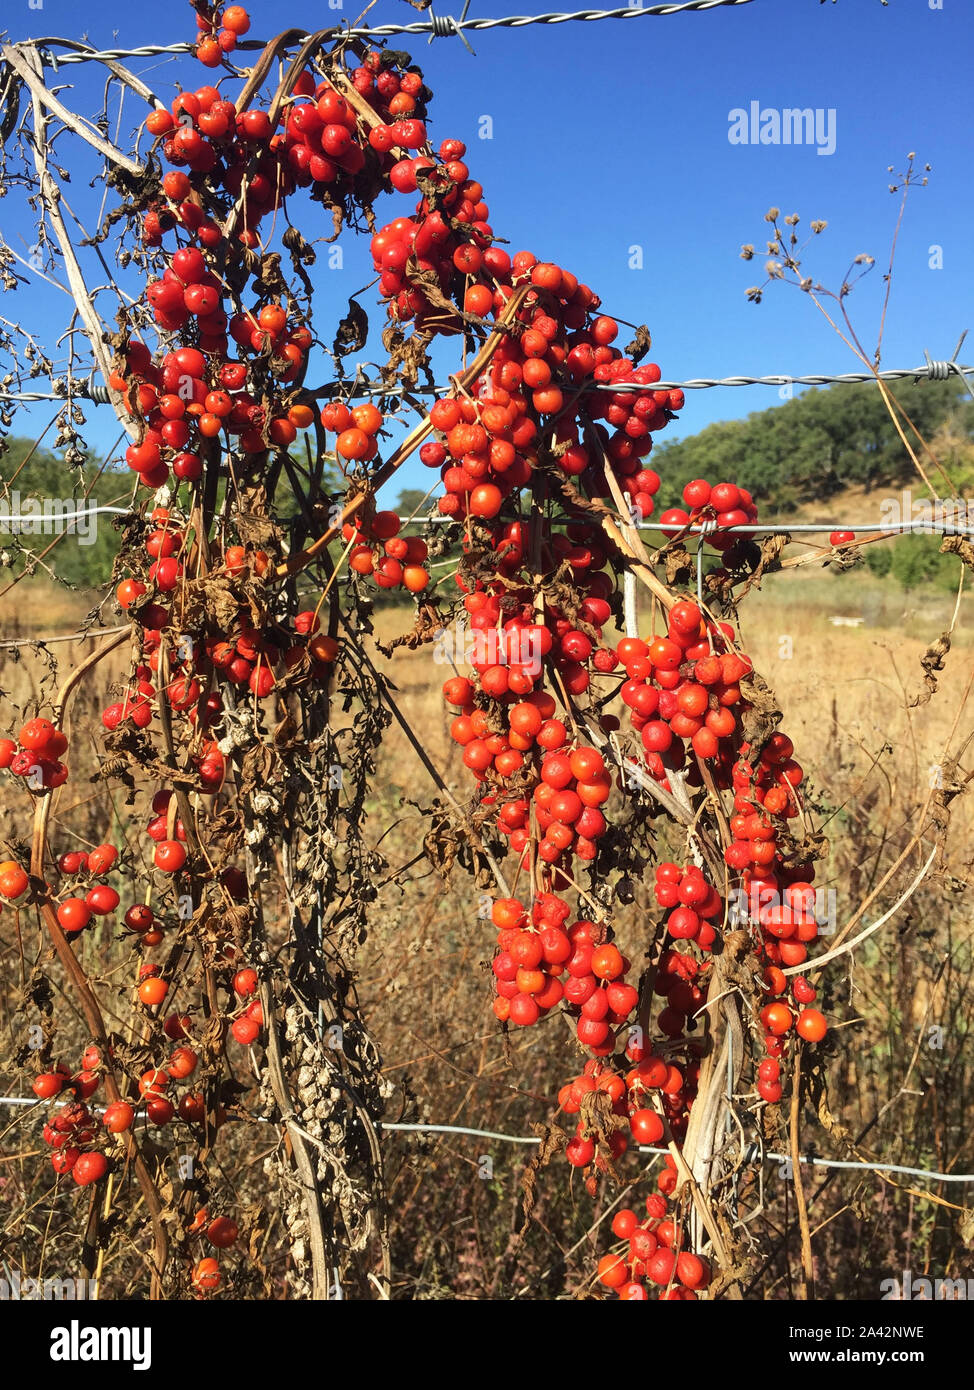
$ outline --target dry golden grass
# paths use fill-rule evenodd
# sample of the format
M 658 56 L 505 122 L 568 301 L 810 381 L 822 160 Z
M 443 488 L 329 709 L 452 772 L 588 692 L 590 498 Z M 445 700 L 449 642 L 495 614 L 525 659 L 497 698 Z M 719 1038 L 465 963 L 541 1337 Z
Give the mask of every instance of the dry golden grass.
M 973 667 L 971 625 L 963 602 L 936 696 L 912 709 L 909 702 L 924 690 L 920 656 L 951 622 L 954 604 L 947 594 L 907 593 L 861 569 L 839 575 L 806 569 L 772 576 L 742 604 L 742 643 L 776 694 L 801 759 L 816 786 L 826 792 L 840 763 L 865 776 L 876 758 L 881 758 L 894 803 L 907 789 L 929 786 L 928 770 L 939 766 Z M 371 656 L 397 689 L 397 701 L 412 730 L 454 794 L 464 801 L 471 789 L 458 746 L 448 736 L 449 717 L 440 695 L 441 684 L 453 671 L 436 661 L 431 646 L 398 650 L 388 660 L 370 643 Z M 4 636 L 31 636 L 75 630 L 96 599 L 36 584 L 21 587 L 14 622 L 7 615 Z M 399 726 L 391 724 L 381 752 L 382 801 L 390 807 L 401 794 L 421 799 L 435 792 L 434 784 Z M 19 662 L 1 651 L 4 695 L 16 705 L 48 695 L 54 684 L 41 661 L 24 648 Z M 411 609 L 384 609 L 376 615 L 376 638 L 385 642 L 411 625 Z M 91 646 L 67 642 L 49 649 L 57 658 L 61 680 Z M 124 651 L 100 670 L 100 681 L 117 680 L 124 666 Z M 832 626 L 830 616 L 862 617 L 860 627 Z M 641 605 L 641 632 L 652 630 L 653 617 L 648 604 Z M 963 799 L 955 814 L 966 830 L 970 819 Z M 962 712 L 957 729 L 963 738 L 970 727 L 970 717 Z M 88 701 L 84 696 L 75 718 L 80 718 Z M 413 837 L 402 822 L 407 842 Z
M 839 576 L 801 571 L 772 577 L 743 604 L 743 644 L 773 689 L 806 772 L 813 819 L 833 843 L 833 858 L 819 882 L 838 884 L 840 917 L 867 891 L 874 865 L 885 870 L 912 831 L 971 677 L 972 644 L 963 609 L 934 699 L 911 708 L 908 701 L 922 690 L 921 654 L 949 624 L 954 607 L 949 595 L 910 596 L 862 571 Z M 389 1080 L 402 1090 L 390 1102 L 388 1118 L 420 1119 L 523 1134 L 552 1115 L 555 1089 L 581 1061 L 567 1024 L 557 1013 L 506 1041 L 493 1018 L 487 961 L 492 939 L 473 885 L 460 869 L 445 883 L 422 861 L 382 891 L 357 963 L 359 997 Z M 496 1165 L 490 1185 L 476 1178 L 484 1140 L 454 1136 L 419 1138 L 388 1134 L 384 1142 L 394 1225 L 394 1262 L 411 1297 L 490 1297 L 504 1267 L 507 1231 L 516 1226 L 524 1151 L 488 1144 Z M 857 958 L 854 1004 L 840 1003 L 840 1017 L 850 1017 L 857 1046 L 829 1064 L 834 1113 L 855 1130 L 878 1110 L 907 1067 L 892 1064 L 894 1041 L 944 1011 L 938 970 L 947 930 L 950 951 L 971 928 L 965 905 L 950 902 L 937 881 L 911 919 L 929 919 L 935 938 L 919 957 L 903 955 L 897 926 Z M 366 834 L 389 864 L 384 877 L 419 854 L 427 825 L 419 810 L 439 793 L 399 725 L 391 724 L 382 748 Z M 430 646 L 384 658 L 370 641 L 372 658 L 396 688 L 400 710 L 453 794 L 464 803 L 472 790 L 439 690 L 451 667 L 436 663 Z M 54 825 L 60 848 L 113 833 L 140 842 L 138 822 L 119 822 L 107 790 L 90 791 L 83 765 L 73 775 L 57 804 Z M 74 643 L 53 647 L 60 668 L 57 683 L 29 647 L 16 662 L 2 651 L 2 733 L 15 721 L 11 707 L 49 694 L 88 647 Z M 17 631 L 25 635 L 74 630 L 91 603 L 34 587 L 18 592 Z M 941 1141 L 911 1138 L 933 1132 L 918 1100 L 917 1119 L 904 1140 L 875 1136 L 891 1157 L 942 1165 Z M 106 680 L 118 679 L 125 657 L 116 653 L 93 689 L 80 692 L 70 718 L 79 731 L 96 733 Z M 967 880 L 971 817 L 964 796 L 954 804 L 947 863 L 959 881 Z M 622 945 L 638 960 L 645 948 L 645 922 L 631 908 L 618 923 Z M 0 835 L 14 835 L 25 805 L 16 788 L 0 795 Z M 376 636 L 384 642 L 411 626 L 412 612 L 385 608 L 376 617 Z M 552 1203 L 570 1193 L 569 1179 L 561 1169 L 547 1174 Z M 570 1197 L 568 1220 L 589 1223 L 589 1206 Z M 541 1229 L 535 1271 L 546 1270 L 551 1254 Z M 861 628 L 832 627 L 829 616 L 863 616 Z M 14 1027 L 9 1001 L 0 991 L 0 1026 Z M 971 717 L 962 710 L 952 746 L 970 733 Z M 114 962 L 108 938 L 84 946 Z M 834 996 L 845 990 L 840 966 L 829 989 Z M 551 1297 L 547 1287 L 525 1288 L 523 1297 Z M 583 1248 L 568 1275 L 569 1288 L 587 1254 Z M 25 1077 L 7 1075 L 7 1086 L 22 1091 Z M 640 618 L 643 633 L 653 623 L 648 605 Z M 838 1289 L 844 1276 L 840 1260 L 833 1275 Z

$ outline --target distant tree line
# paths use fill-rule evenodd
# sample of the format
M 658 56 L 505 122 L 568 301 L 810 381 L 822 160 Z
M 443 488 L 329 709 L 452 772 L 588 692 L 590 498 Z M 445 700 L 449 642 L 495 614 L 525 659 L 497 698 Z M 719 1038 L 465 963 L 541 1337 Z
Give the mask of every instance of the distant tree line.
M 869 491 L 916 478 L 915 470 L 876 385 L 871 383 L 812 388 L 784 404 L 753 413 L 740 420 L 714 423 L 687 439 L 661 444 L 649 460 L 663 480 L 661 505 L 677 505 L 684 484 L 694 478 L 734 481 L 750 490 L 766 516 L 777 517 L 798 505 L 825 499 L 855 485 Z M 893 382 L 892 391 L 926 441 L 948 422 L 966 441 L 974 437 L 974 404 L 957 378 L 944 381 Z

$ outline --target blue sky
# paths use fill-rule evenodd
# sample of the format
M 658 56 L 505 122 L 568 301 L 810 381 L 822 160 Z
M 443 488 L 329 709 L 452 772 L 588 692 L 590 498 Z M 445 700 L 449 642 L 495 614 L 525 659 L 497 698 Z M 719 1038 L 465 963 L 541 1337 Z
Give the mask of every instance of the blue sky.
M 757 0 L 742 7 L 693 14 L 483 32 L 471 35 L 475 58 L 456 40 L 397 39 L 423 67 L 434 94 L 429 128 L 436 142 L 448 135 L 466 139 L 472 175 L 482 181 L 495 233 L 571 268 L 601 294 L 606 310 L 649 325 L 664 378 L 856 370 L 855 360 L 806 298 L 790 287 L 776 284 L 760 307 L 746 302 L 744 289 L 762 278 L 763 257 L 747 265 L 738 257 L 742 242 L 763 246 L 767 207 L 829 221 L 828 230 L 808 249 L 807 272 L 835 287 L 856 253 L 872 253 L 878 264 L 852 295 L 850 309 L 865 346 L 874 349 L 885 269 L 898 208 L 886 166 L 903 169 L 908 150 L 932 166 L 928 186 L 912 191 L 900 239 L 882 359 L 890 367 L 950 353 L 962 328 L 974 326 L 971 258 L 974 7 L 960 1 L 848 0 Z M 193 35 L 190 6 L 165 0 L 144 8 L 111 3 L 81 8 L 73 0 L 44 0 L 43 9 L 4 6 L 9 38 L 57 34 L 105 46 L 169 42 Z M 835 153 L 819 154 L 815 145 L 735 145 L 728 140 L 730 112 L 754 102 L 762 108 L 808 107 L 834 113 Z M 692 392 L 673 438 L 778 402 L 773 387 Z M 251 36 L 268 37 L 287 23 L 311 28 L 358 13 L 295 0 L 273 5 L 254 0 Z M 39 282 L 5 299 L 5 317 L 27 316 L 49 342 L 64 327 L 65 296 Z M 322 302 L 339 317 L 347 295 L 370 279 L 364 252 L 346 231 L 344 270 L 321 272 Z M 163 96 L 211 80 L 194 59 L 129 61 Z M 70 156 L 72 205 L 84 221 L 98 210 L 102 189 L 86 187 L 96 168 L 75 145 Z M 63 68 L 64 100 L 81 111 L 95 111 L 102 86 L 90 66 Z M 0 202 L 0 229 L 9 243 L 24 249 L 34 241 L 18 188 Z M 409 22 L 417 16 L 406 4 L 380 0 L 369 13 L 370 22 Z M 115 438 L 109 409 L 91 410 L 90 442 L 104 448 Z M 473 0 L 471 13 L 502 16 L 517 8 L 503 0 Z M 381 206 L 387 220 L 411 209 L 413 200 L 396 194 Z M 415 464 L 401 484 L 429 486 L 429 472 Z M 130 101 L 122 127 L 132 130 L 143 113 Z M 640 247 L 643 269 L 631 269 L 632 247 Z M 30 420 L 47 423 L 42 408 Z

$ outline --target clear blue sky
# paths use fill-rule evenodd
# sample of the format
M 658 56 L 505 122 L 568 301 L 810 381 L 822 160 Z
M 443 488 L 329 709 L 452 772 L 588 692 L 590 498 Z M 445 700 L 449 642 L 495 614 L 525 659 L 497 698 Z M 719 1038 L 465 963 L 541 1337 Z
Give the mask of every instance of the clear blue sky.
M 974 325 L 971 258 L 974 7 L 966 0 L 889 1 L 756 0 L 743 7 L 692 14 L 472 34 L 475 58 L 456 40 L 397 39 L 423 67 L 433 91 L 431 135 L 465 138 L 472 174 L 483 182 L 495 233 L 569 267 L 601 293 L 606 308 L 652 328 L 654 352 L 666 378 L 855 370 L 851 355 L 800 292 L 778 284 L 759 307 L 746 302 L 744 289 L 762 278 L 763 258 L 746 265 L 737 254 L 745 241 L 762 248 L 767 207 L 829 221 L 828 231 L 809 248 L 808 272 L 836 286 L 855 253 L 870 252 L 878 265 L 854 293 L 851 308 L 865 345 L 874 348 L 885 266 L 899 201 L 888 193 L 888 165 L 901 170 L 910 149 L 932 166 L 928 187 L 913 190 L 901 236 L 882 358 L 891 367 L 949 354 L 961 329 Z M 188 5 L 165 0 L 143 7 L 110 3 L 79 8 L 75 0 L 44 0 L 44 9 L 4 9 L 10 38 L 57 34 L 109 47 L 188 39 L 195 23 Z M 730 112 L 754 102 L 763 108 L 808 107 L 834 112 L 835 153 L 820 155 L 814 145 L 734 145 L 728 139 Z M 774 388 L 692 392 L 674 436 L 778 402 Z M 264 38 L 290 24 L 313 28 L 358 12 L 295 0 L 273 5 L 254 0 L 251 36 Z M 29 315 L 49 340 L 64 317 L 64 297 L 40 283 L 5 299 L 4 316 Z M 165 97 L 176 79 L 189 88 L 211 79 L 196 61 L 146 58 L 130 62 Z M 345 270 L 321 273 L 324 295 L 333 287 L 336 319 L 346 296 L 370 279 L 362 248 L 345 232 Z M 86 187 L 94 170 L 75 147 L 71 156 L 73 206 L 82 218 L 97 208 L 102 191 Z M 80 110 L 95 111 L 102 85 L 90 68 L 72 66 L 61 77 L 77 86 L 63 98 Z M 0 204 L 0 229 L 13 245 L 33 241 L 17 187 Z M 380 0 L 368 15 L 372 22 L 409 22 L 418 16 L 407 4 Z M 114 437 L 109 409 L 92 410 L 91 443 L 105 447 Z M 472 0 L 477 15 L 518 12 L 507 0 Z M 412 208 L 413 199 L 395 195 L 383 204 L 386 220 Z M 430 485 L 430 473 L 416 464 L 401 485 Z M 628 266 L 633 246 L 642 248 L 643 270 Z M 942 247 L 942 269 L 930 268 L 930 247 Z M 130 130 L 142 116 L 132 101 L 125 108 Z M 477 138 L 485 116 L 492 118 L 492 139 Z M 974 338 L 962 356 L 974 359 Z

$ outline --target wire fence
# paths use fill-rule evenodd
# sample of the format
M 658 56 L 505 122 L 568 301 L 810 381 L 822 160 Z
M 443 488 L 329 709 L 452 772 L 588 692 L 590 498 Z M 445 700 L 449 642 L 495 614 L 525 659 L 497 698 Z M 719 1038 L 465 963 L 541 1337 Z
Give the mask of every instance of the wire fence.
M 458 37 L 469 47 L 464 38 L 465 32 L 480 32 L 495 29 L 521 29 L 531 26 L 668 16 L 683 13 L 708 11 L 721 8 L 740 8 L 753 0 L 675 0 L 671 3 L 644 6 L 640 3 L 608 10 L 585 10 L 574 12 L 553 12 L 535 15 L 496 17 L 467 17 L 468 0 L 461 16 L 437 15 L 429 8 L 430 19 L 410 23 L 355 27 L 336 26 L 331 32 L 335 38 L 350 37 L 365 39 L 403 36 Z M 91 61 L 113 61 L 130 58 L 188 54 L 194 52 L 196 46 L 190 42 L 101 50 L 55 37 L 44 37 L 30 42 L 43 61 L 55 69 L 67 64 Z M 266 46 L 261 40 L 245 40 L 237 42 L 237 51 L 260 51 Z M 54 53 L 54 45 L 68 49 L 63 53 Z
M 974 1184 L 974 1174 L 944 1172 L 877 1161 L 843 1160 L 821 1157 L 813 1153 L 799 1156 L 800 1165 L 836 1170 L 885 1172 L 921 1178 L 933 1182 Z M 392 1122 L 376 1122 L 377 1129 L 393 1132 L 450 1135 L 478 1138 L 520 1146 L 537 1146 L 543 1141 L 537 1136 L 516 1135 L 510 1133 L 449 1124 Z M 792 1165 L 792 1155 L 763 1150 L 755 1144 L 748 1144 L 743 1151 L 742 1160 L 745 1164 L 767 1163 Z M 0 1097 L 0 1104 L 12 1107 L 42 1107 L 46 1102 L 28 1097 Z M 638 1152 L 665 1157 L 671 1151 L 661 1146 L 633 1145 Z M 255 1117 L 258 1123 L 273 1124 L 272 1120 L 262 1117 Z M 58 1105 L 72 1103 L 59 1101 Z

